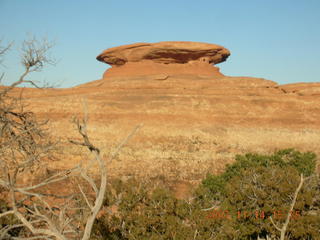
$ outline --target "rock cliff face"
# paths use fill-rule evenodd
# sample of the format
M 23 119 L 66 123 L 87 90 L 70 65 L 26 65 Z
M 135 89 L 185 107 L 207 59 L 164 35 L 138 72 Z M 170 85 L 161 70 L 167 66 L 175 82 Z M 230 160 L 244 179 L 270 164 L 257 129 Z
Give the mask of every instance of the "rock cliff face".
M 107 70 L 104 75 L 104 78 L 122 76 L 136 76 L 164 74 L 168 75 L 183 74 L 216 76 L 223 76 L 219 71 L 219 69 L 213 66 L 226 60 L 231 53 L 225 48 L 219 45 L 194 42 L 160 42 L 158 43 L 139 43 L 112 48 L 106 50 L 97 57 L 97 60 L 109 64 L 113 67 Z
M 282 148 L 294 147 L 304 151 L 314 151 L 319 153 L 320 131 L 320 83 L 305 83 L 282 85 L 261 78 L 241 77 L 227 77 L 220 73 L 214 65 L 225 60 L 231 54 L 224 48 L 218 45 L 183 42 L 165 42 L 154 44 L 135 44 L 109 49 L 98 56 L 98 60 L 111 64 L 112 68 L 107 71 L 102 79 L 67 89 L 24 89 L 24 96 L 31 109 L 41 117 L 51 119 L 52 134 L 63 139 L 78 138 L 77 133 L 70 120 L 73 115 L 82 115 L 82 98 L 87 99 L 89 119 L 88 128 L 90 137 L 102 150 L 106 158 L 115 150 L 117 145 L 137 125 L 142 123 L 143 127 L 122 150 L 117 159 L 108 165 L 110 176 L 132 176 L 151 177 L 164 176 L 168 178 L 196 181 L 205 176 L 207 172 L 217 172 L 233 160 L 234 155 L 250 151 L 267 152 Z M 60 168 L 69 167 L 81 159 L 81 154 L 71 146 L 66 145 L 66 150 L 69 154 L 63 161 L 51 163 L 53 167 Z

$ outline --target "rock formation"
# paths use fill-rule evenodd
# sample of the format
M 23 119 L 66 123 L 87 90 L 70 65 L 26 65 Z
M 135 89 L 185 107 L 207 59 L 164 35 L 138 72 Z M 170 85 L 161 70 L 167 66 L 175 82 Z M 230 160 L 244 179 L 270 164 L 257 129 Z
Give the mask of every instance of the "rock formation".
M 118 145 L 136 125 L 143 123 L 143 128 L 131 139 L 118 156 L 118 160 L 107 164 L 111 176 L 134 176 L 151 177 L 164 176 L 169 178 L 195 181 L 204 177 L 208 171 L 213 172 L 218 171 L 233 160 L 234 155 L 249 152 L 271 152 L 277 149 L 293 147 L 305 151 L 314 151 L 320 155 L 319 145 L 320 139 L 320 83 L 305 83 L 280 85 L 275 82 L 260 78 L 223 76 L 214 65 L 225 60 L 230 54 L 228 50 L 218 45 L 184 42 L 164 42 L 153 44 L 135 44 L 109 49 L 98 56 L 98 60 L 108 63 L 113 67 L 106 71 L 104 78 L 69 89 L 24 89 L 23 94 L 30 108 L 40 117 L 51 120 L 53 135 L 63 139 L 75 139 L 79 136 L 70 121 L 73 115 L 82 116 L 82 98 L 87 99 L 89 120 L 88 127 L 89 135 L 103 150 L 106 157 L 113 153 Z M 49 162 L 56 168 L 72 167 L 76 161 L 81 161 L 80 153 L 67 146 L 68 155 L 62 162 Z
M 161 74 L 169 76 L 180 74 L 189 75 L 205 75 L 213 77 L 217 76 L 219 77 L 224 76 L 220 73 L 218 68 L 213 66 L 226 60 L 231 53 L 225 48 L 221 46 L 213 44 L 194 42 L 183 42 L 139 43 L 111 48 L 106 50 L 97 57 L 97 60 L 109 64 L 113 67 L 107 70 L 104 75 L 104 78 L 123 76 L 135 76 L 156 75 Z

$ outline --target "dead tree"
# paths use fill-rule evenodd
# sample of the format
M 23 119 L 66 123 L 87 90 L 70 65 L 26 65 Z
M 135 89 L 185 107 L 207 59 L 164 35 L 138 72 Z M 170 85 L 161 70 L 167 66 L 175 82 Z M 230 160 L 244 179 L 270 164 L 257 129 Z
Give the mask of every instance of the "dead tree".
M 53 65 L 57 62 L 53 58 L 49 57 L 48 54 L 50 50 L 54 45 L 54 43 L 50 42 L 46 39 L 38 40 L 34 37 L 31 38 L 26 40 L 22 43 L 21 54 L 21 63 L 24 68 L 24 72 L 20 77 L 18 81 L 16 81 L 4 90 L 2 94 L 7 93 L 15 87 L 23 83 L 27 83 L 32 85 L 38 88 L 39 86 L 32 80 L 27 80 L 25 79 L 27 75 L 33 72 L 41 72 L 46 65 Z M 5 54 L 11 46 L 11 44 L 6 47 L 0 48 L 0 56 Z
M 27 184 L 21 181 L 24 175 L 29 175 L 54 153 L 56 146 L 50 139 L 43 127 L 47 122 L 38 122 L 33 113 L 25 110 L 20 99 L 9 94 L 14 89 L 22 83 L 29 83 L 36 86 L 33 81 L 24 79 L 31 71 L 40 71 L 45 64 L 53 62 L 45 55 L 52 46 L 45 42 L 41 43 L 33 39 L 30 41 L 26 41 L 22 50 L 22 61 L 25 71 L 18 80 L 8 87 L 3 88 L 0 93 L 0 186 L 7 195 L 8 210 L 0 212 L 0 218 L 14 216 L 17 223 L 4 226 L 0 231 L 0 239 L 81 239 L 86 240 L 90 237 L 94 221 L 102 206 L 107 184 L 107 170 L 105 161 L 101 156 L 100 150 L 91 141 L 87 133 L 87 123 L 88 119 L 86 108 L 84 110 L 84 119 L 76 121 L 78 131 L 83 141 L 69 141 L 72 143 L 87 148 L 93 157 L 85 163 L 82 162 L 73 168 L 58 172 L 35 183 Z M 46 191 L 54 184 L 65 184 L 74 182 L 79 190 L 62 195 L 59 191 Z M 141 126 L 137 126 L 132 132 L 117 148 L 117 152 L 112 157 L 118 153 L 122 147 Z M 90 173 L 90 169 L 94 164 L 98 165 L 99 171 L 98 180 Z M 11 236 L 10 231 L 15 228 L 25 229 L 20 236 Z
M 303 185 L 305 179 L 304 178 L 302 173 L 300 176 L 300 182 L 298 186 L 295 191 L 291 204 L 284 223 L 282 226 L 282 227 L 277 226 L 274 222 L 272 218 L 272 216 L 270 216 L 270 220 L 275 228 L 279 231 L 280 231 L 280 240 L 284 240 L 285 238 L 286 233 L 288 225 L 289 224 L 291 215 L 293 210 L 296 203 L 297 198 L 300 191 Z

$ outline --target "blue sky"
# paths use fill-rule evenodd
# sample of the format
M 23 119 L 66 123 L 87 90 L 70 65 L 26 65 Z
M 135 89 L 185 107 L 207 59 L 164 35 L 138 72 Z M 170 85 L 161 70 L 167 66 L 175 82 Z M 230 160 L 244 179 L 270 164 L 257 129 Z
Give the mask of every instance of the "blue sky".
M 53 0 L 0 0 L 0 38 L 6 43 L 14 40 L 14 46 L 5 59 L 5 67 L 1 67 L 0 71 L 6 73 L 5 78 L 6 84 L 15 80 L 24 69 L 20 66 L 19 51 L 22 41 L 31 34 L 39 38 L 45 37 L 57 43 L 50 54 L 58 60 L 57 65 L 46 68 L 40 73 L 34 73 L 28 78 L 53 83 L 60 83 L 60 87 L 69 87 L 101 78 L 108 65 L 99 62 L 94 58 L 105 49 L 116 46 L 138 42 L 179 41 L 195 41 L 219 44 L 229 49 L 231 54 L 227 61 L 218 65 L 224 75 L 261 77 L 275 81 L 281 84 L 299 82 L 320 82 L 320 0 L 206 0 L 163 0 L 159 1 L 145 0 Z

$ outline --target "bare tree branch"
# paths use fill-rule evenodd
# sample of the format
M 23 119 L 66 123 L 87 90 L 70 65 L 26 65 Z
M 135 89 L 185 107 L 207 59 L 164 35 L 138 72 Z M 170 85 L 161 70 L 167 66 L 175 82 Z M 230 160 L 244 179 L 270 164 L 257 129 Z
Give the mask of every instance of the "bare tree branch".
M 270 220 L 273 225 L 277 230 L 281 232 L 283 230 L 281 228 L 277 226 L 273 220 L 272 216 L 270 216 Z
M 270 215 L 270 219 L 274 227 L 279 231 L 280 231 L 280 240 L 284 240 L 288 225 L 290 221 L 290 219 L 294 206 L 295 206 L 298 195 L 303 185 L 304 180 L 303 174 L 301 174 L 300 177 L 300 182 L 298 186 L 295 191 L 292 202 L 291 202 L 289 210 L 287 214 L 286 219 L 282 227 L 281 228 L 276 225 L 273 220 L 271 216 Z
M 29 83 L 37 87 L 34 81 L 26 80 L 27 76 L 32 72 L 42 70 L 45 65 L 55 63 L 46 55 L 53 45 L 46 41 L 39 42 L 34 38 L 23 43 L 21 61 L 25 70 L 18 80 L 0 92 L 0 169 L 0 186 L 5 190 L 9 204 L 7 211 L 0 214 L 0 219 L 12 215 L 17 219 L 18 223 L 11 226 L 6 226 L 0 229 L 0 238 L 23 239 L 57 239 L 61 240 L 74 239 L 88 240 L 91 234 L 94 221 L 102 206 L 107 186 L 107 168 L 105 160 L 101 156 L 101 150 L 91 142 L 87 132 L 88 113 L 86 102 L 83 100 L 84 112 L 84 119 L 76 121 L 78 131 L 83 141 L 69 141 L 74 144 L 86 147 L 93 156 L 93 159 L 89 159 L 85 167 L 81 164 L 43 179 L 39 182 L 26 185 L 22 180 L 24 176 L 32 174 L 42 166 L 41 162 L 51 156 L 51 152 L 55 150 L 55 144 L 50 141 L 47 133 L 43 128 L 46 122 L 40 124 L 32 112 L 26 111 L 22 103 L 22 98 L 12 97 L 8 93 L 22 83 Z M 49 187 L 66 182 L 77 185 L 80 190 L 74 193 L 70 191 L 66 194 L 60 194 L 59 190 Z M 121 149 L 132 137 L 142 125 L 138 125 L 133 130 L 117 147 L 115 152 L 110 157 L 110 161 L 119 153 Z M 90 169 L 96 162 L 99 167 L 99 185 L 95 182 L 94 177 L 90 174 Z M 27 232 L 18 237 L 9 236 L 11 229 L 22 227 Z M 10 48 L 0 49 L 0 57 Z M 83 186 L 90 186 L 89 191 Z M 71 190 L 77 191 L 76 187 Z
M 84 118 L 82 122 L 78 121 L 77 122 L 78 131 L 83 138 L 83 142 L 78 142 L 70 141 L 76 144 L 87 147 L 89 151 L 93 152 L 95 159 L 99 164 L 100 176 L 101 180 L 99 189 L 97 192 L 98 194 L 95 201 L 93 206 L 89 205 L 86 195 L 85 198 L 89 206 L 91 211 L 86 223 L 83 235 L 82 240 L 89 240 L 91 232 L 94 221 L 98 213 L 102 206 L 104 197 L 106 191 L 107 183 L 107 174 L 105 162 L 103 160 L 100 155 L 100 150 L 91 143 L 87 133 L 87 123 L 88 119 L 87 110 L 87 106 L 85 101 L 83 101 L 84 111 Z M 138 125 L 138 126 L 134 128 L 132 132 L 120 143 L 116 149 L 116 153 L 111 156 L 111 161 L 114 157 L 136 132 L 142 125 Z M 93 179 L 88 181 L 93 182 Z
M 0 218 L 11 214 L 14 214 L 14 212 L 15 211 L 11 210 L 0 214 Z
M 48 56 L 48 52 L 54 45 L 54 43 L 50 42 L 45 38 L 44 39 L 40 41 L 38 40 L 34 37 L 24 41 L 22 47 L 21 62 L 24 67 L 25 67 L 26 71 L 25 73 L 36 71 L 41 71 L 46 64 L 50 64 L 52 65 L 56 63 L 56 61 L 49 57 Z M 22 78 L 19 79 L 23 79 L 23 76 Z
M 93 208 L 90 203 L 87 197 L 82 188 L 80 184 L 78 184 L 78 186 L 80 190 L 80 191 L 84 198 L 90 210 L 92 211 Z
M 16 217 L 34 234 L 51 236 L 55 236 L 58 239 L 65 240 L 66 238 L 57 231 L 55 228 L 53 232 L 51 229 L 47 229 L 35 228 L 31 222 L 29 221 L 18 211 L 16 203 L 15 195 L 13 190 L 10 191 L 10 192 L 12 207 Z
M 22 45 L 21 52 L 21 62 L 25 69 L 23 73 L 18 80 L 13 83 L 3 91 L 3 95 L 10 91 L 14 88 L 23 83 L 27 83 L 37 88 L 40 88 L 35 82 L 30 80 L 26 80 L 25 77 L 32 72 L 38 71 L 37 72 L 41 71 L 47 65 L 53 65 L 57 62 L 48 55 L 50 50 L 54 45 L 54 43 L 50 42 L 45 38 L 43 40 L 39 40 L 32 36 L 30 39 L 24 41 Z M 2 52 L 0 48 L 0 55 L 1 57 L 1 52 L 5 53 L 11 46 L 11 45 L 2 50 Z
M 90 185 L 94 191 L 97 197 L 99 191 L 95 183 L 92 178 L 90 178 L 87 174 L 85 169 L 82 169 L 81 173 L 81 177 L 87 181 Z
M 132 137 L 143 125 L 144 124 L 140 124 L 138 125 L 137 125 L 127 137 L 117 146 L 116 150 L 111 156 L 110 161 L 112 161 L 118 154 L 122 148 Z
M 11 42 L 5 46 L 2 46 L 2 40 L 0 40 L 0 65 L 2 65 L 3 60 L 3 56 L 9 51 L 13 44 L 13 42 Z

